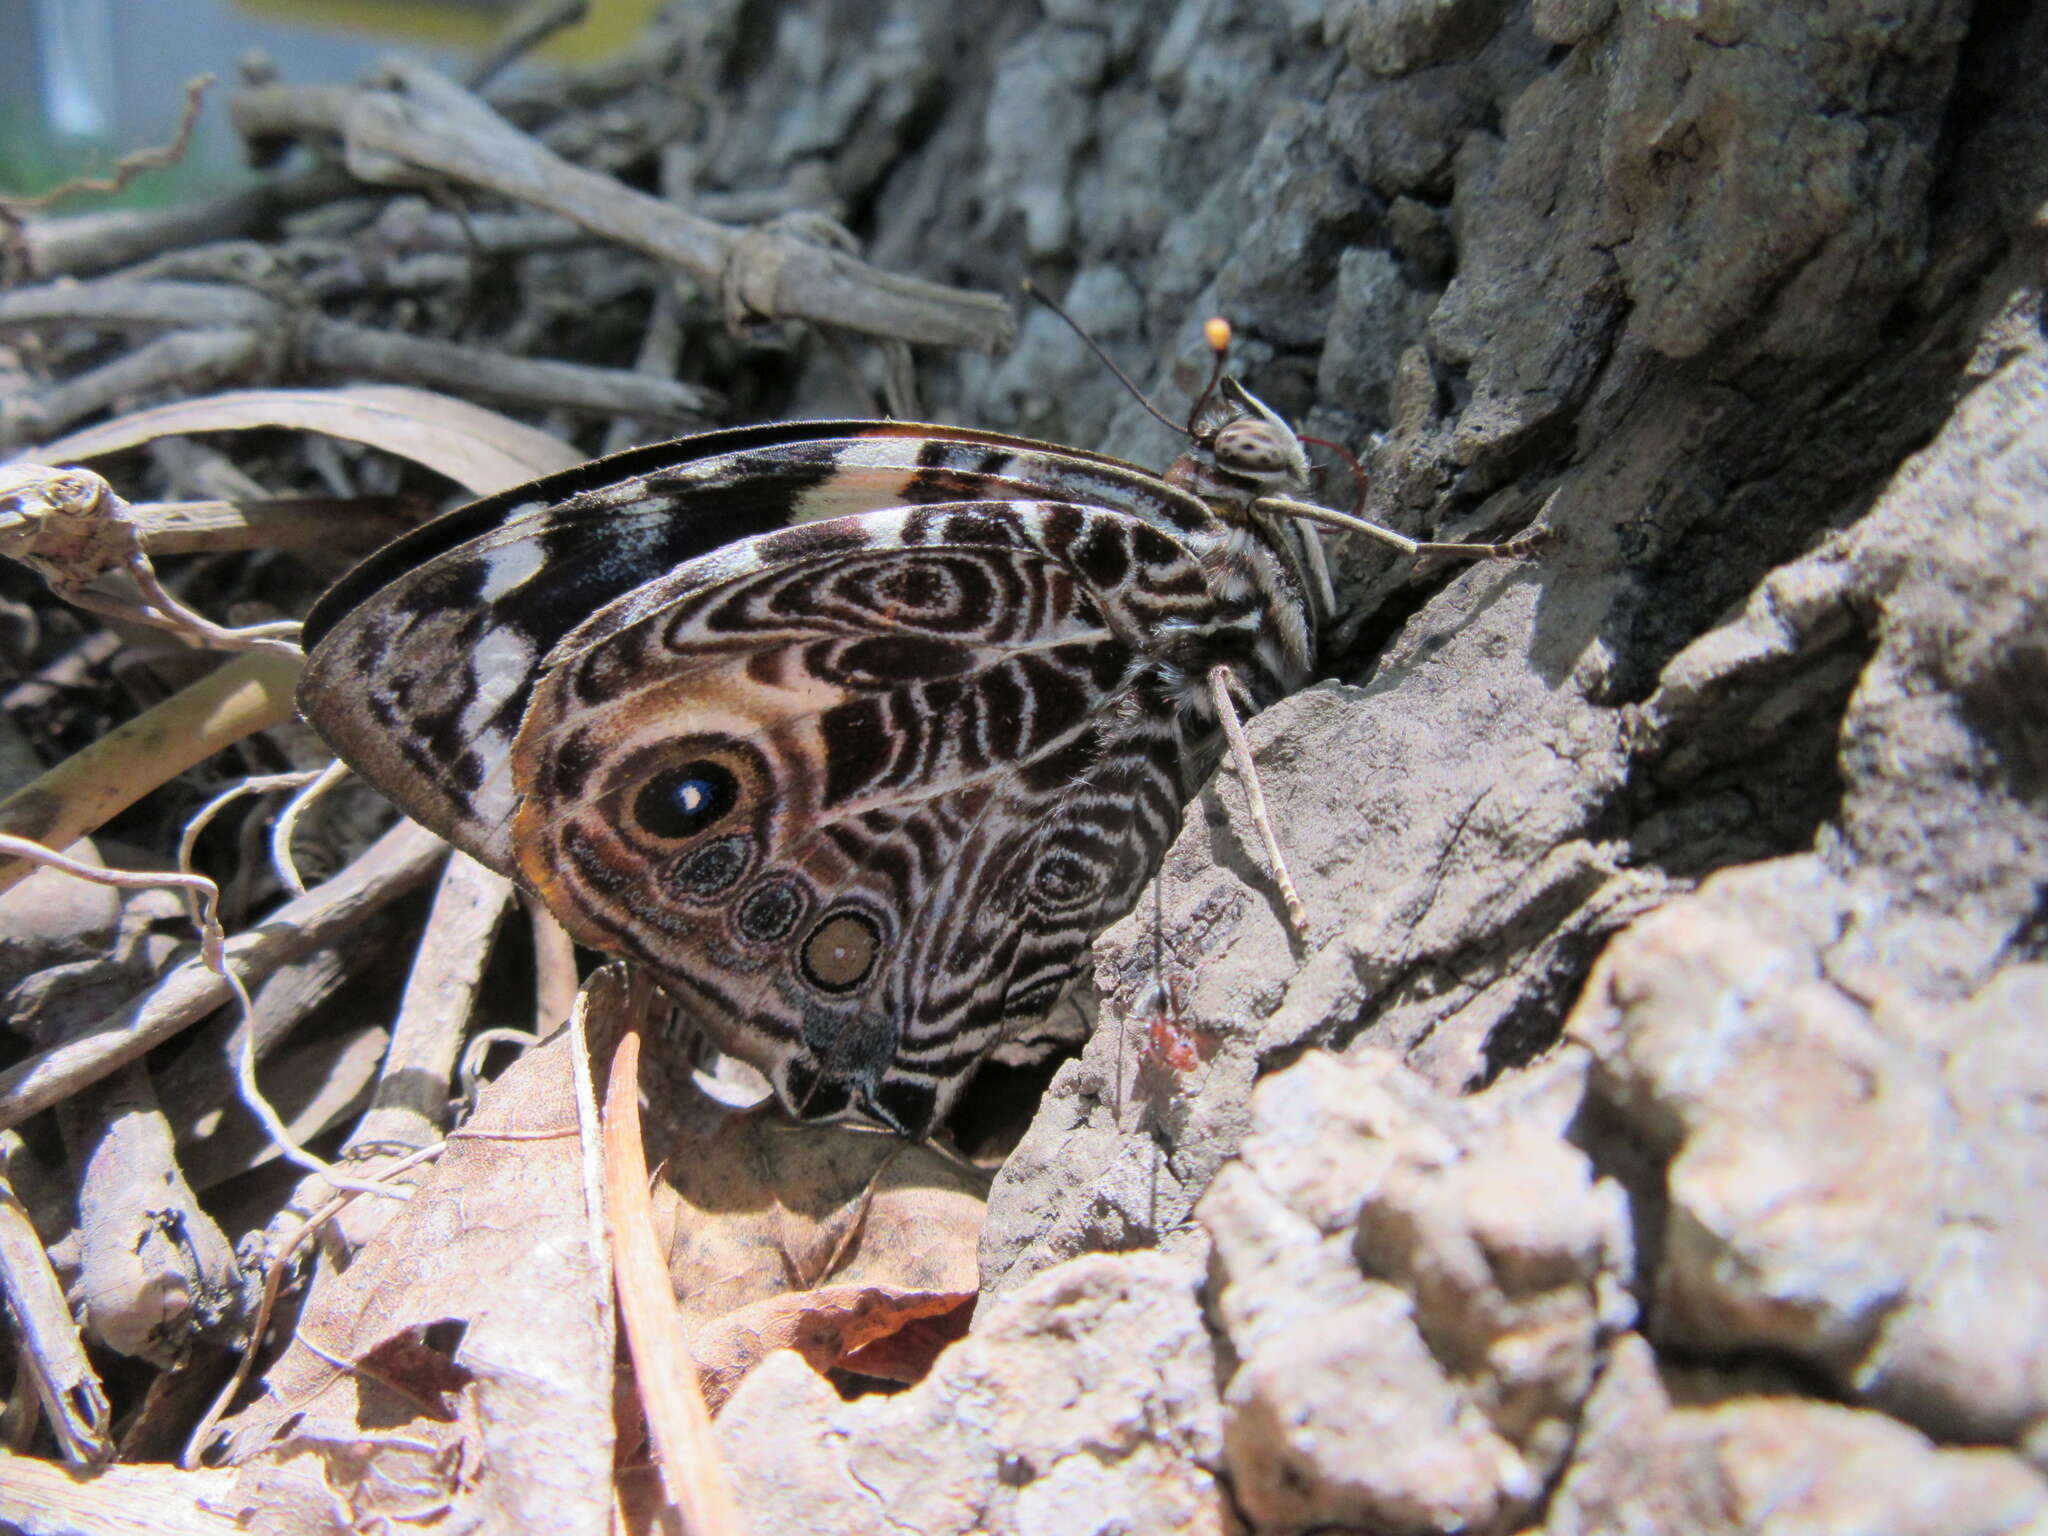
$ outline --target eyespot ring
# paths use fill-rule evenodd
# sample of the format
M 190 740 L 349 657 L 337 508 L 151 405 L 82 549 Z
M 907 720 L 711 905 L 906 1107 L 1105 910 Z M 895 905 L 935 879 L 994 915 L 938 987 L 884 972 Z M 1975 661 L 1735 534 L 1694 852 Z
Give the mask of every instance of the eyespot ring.
M 754 859 L 753 839 L 742 833 L 718 838 L 696 846 L 675 863 L 668 876 L 668 885 L 684 897 L 708 900 L 720 897 L 743 877 Z
M 849 993 L 860 985 L 873 970 L 882 952 L 882 935 L 877 923 L 863 912 L 843 908 L 826 916 L 805 939 L 798 952 L 799 969 L 806 980 L 821 991 L 834 994 Z
M 810 904 L 811 896 L 801 881 L 787 875 L 765 878 L 739 902 L 734 910 L 733 924 L 741 938 L 752 943 L 773 944 L 785 939 L 796 927 Z

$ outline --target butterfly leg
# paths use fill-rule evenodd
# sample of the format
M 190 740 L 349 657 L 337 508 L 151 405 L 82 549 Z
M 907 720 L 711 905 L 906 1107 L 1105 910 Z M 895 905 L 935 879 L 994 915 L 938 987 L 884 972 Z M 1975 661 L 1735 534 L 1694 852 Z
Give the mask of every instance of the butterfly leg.
M 1237 771 L 1245 789 L 1252 818 L 1264 843 L 1268 861 L 1292 930 L 1306 945 L 1309 925 L 1306 909 L 1290 875 L 1264 800 L 1262 787 L 1232 692 L 1235 678 L 1227 664 L 1219 664 L 1211 668 L 1207 678 L 1218 718 L 1224 730 Z
M 1383 525 L 1323 507 L 1282 497 L 1263 497 L 1253 504 L 1260 510 L 1367 535 L 1392 546 L 1410 556 L 1447 555 L 1468 558 L 1519 558 L 1538 553 L 1549 545 L 1553 537 L 1549 530 L 1533 528 L 1502 542 L 1448 542 L 1415 540 Z

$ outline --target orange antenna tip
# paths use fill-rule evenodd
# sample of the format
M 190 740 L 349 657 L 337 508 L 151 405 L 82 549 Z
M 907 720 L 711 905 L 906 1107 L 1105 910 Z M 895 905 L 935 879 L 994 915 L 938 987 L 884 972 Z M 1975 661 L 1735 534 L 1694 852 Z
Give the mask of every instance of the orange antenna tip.
M 1221 354 L 1228 350 L 1233 334 L 1231 324 L 1219 315 L 1205 321 L 1203 331 L 1205 341 L 1212 351 Z

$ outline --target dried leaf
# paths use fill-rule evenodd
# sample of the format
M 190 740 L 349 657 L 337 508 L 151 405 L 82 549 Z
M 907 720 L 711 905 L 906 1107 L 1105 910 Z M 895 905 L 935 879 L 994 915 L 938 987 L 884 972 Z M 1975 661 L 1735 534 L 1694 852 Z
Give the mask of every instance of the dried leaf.
M 310 1300 L 292 1345 L 267 1375 L 265 1396 L 226 1423 L 207 1460 L 240 1466 L 237 1497 L 266 1511 L 277 1529 L 329 1529 L 291 1524 L 294 1509 L 346 1507 L 364 1528 L 444 1517 L 450 1528 L 606 1533 L 612 1500 L 614 1335 L 608 1279 L 591 1248 L 593 1226 L 585 1205 L 567 1031 L 532 1051 L 485 1090 L 477 1113 L 386 1230 Z
M 953 1329 L 962 1328 L 979 1284 L 977 1248 L 986 1198 L 981 1176 L 925 1147 L 842 1126 L 794 1126 L 768 1112 L 731 1115 L 712 1137 L 675 1148 L 655 1195 L 657 1226 L 669 1233 L 670 1271 L 708 1401 L 715 1408 L 753 1365 L 775 1348 L 796 1348 L 820 1371 L 840 1366 L 899 1379 L 917 1379 Z M 880 1344 L 910 1326 L 950 1318 L 949 1324 L 922 1327 L 892 1353 Z
M 228 1473 L 203 1470 L 188 1471 L 152 1464 L 107 1466 L 86 1479 L 51 1463 L 0 1451 L 0 1529 L 40 1536 L 89 1531 L 99 1536 L 237 1536 L 248 1529 L 228 1511 Z
M 44 463 L 90 459 L 177 434 L 277 427 L 293 428 L 360 442 L 417 462 L 450 478 L 477 495 L 486 495 L 583 462 L 584 455 L 556 437 L 460 399 L 405 386 L 358 385 L 329 390 L 260 390 L 232 392 L 152 407 L 76 432 L 19 456 Z

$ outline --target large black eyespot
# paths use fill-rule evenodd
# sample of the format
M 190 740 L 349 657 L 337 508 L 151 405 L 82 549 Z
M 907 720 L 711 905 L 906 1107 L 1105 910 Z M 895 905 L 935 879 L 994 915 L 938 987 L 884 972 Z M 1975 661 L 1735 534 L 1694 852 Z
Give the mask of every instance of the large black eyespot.
M 634 801 L 634 816 L 644 829 L 660 838 L 675 839 L 688 838 L 718 822 L 732 807 L 738 796 L 738 782 L 730 770 L 715 761 L 699 760 L 658 773 L 644 783 Z
M 863 913 L 843 910 L 829 916 L 812 931 L 800 949 L 801 969 L 806 979 L 825 992 L 844 993 L 856 988 L 871 972 L 882 949 L 881 933 L 874 921 Z

